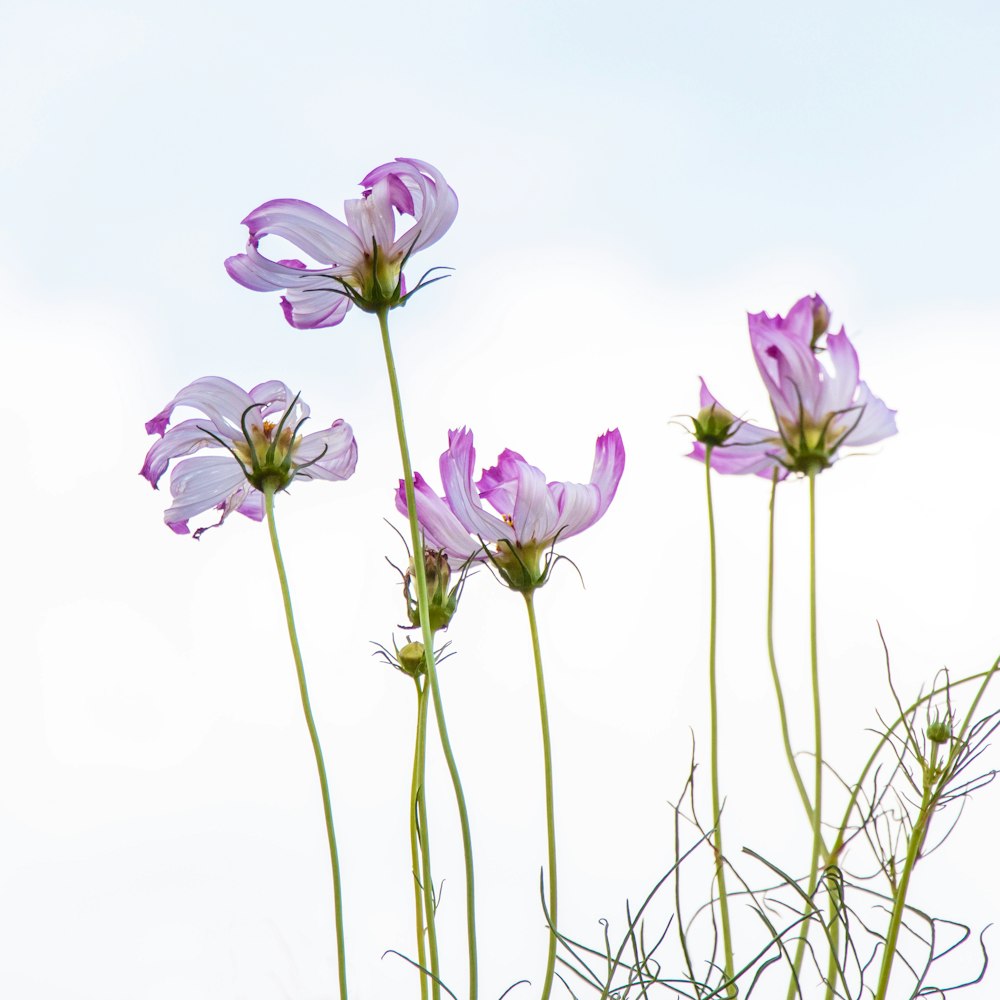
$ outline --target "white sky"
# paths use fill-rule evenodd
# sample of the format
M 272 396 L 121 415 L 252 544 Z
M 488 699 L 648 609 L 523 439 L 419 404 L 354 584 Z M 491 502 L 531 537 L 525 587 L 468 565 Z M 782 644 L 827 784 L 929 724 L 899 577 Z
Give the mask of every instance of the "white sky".
M 384 553 L 401 560 L 391 496 L 399 469 L 375 320 L 357 313 L 331 332 L 296 332 L 284 324 L 275 296 L 253 295 L 226 278 L 221 260 L 243 247 L 242 216 L 265 199 L 298 196 L 338 213 L 367 169 L 398 154 L 428 159 L 444 172 L 462 203 L 454 230 L 413 264 L 458 269 L 393 319 L 415 466 L 432 476 L 449 427 L 473 426 L 483 465 L 509 445 L 557 479 L 585 480 L 597 434 L 619 425 L 629 457 L 619 495 L 604 521 L 563 549 L 582 567 L 586 590 L 568 567 L 537 597 L 554 732 L 563 911 L 569 932 L 598 943 L 602 915 L 617 920 L 671 862 L 670 808 L 684 778 L 692 728 L 707 766 L 707 589 L 702 478 L 673 419 L 696 408 L 699 374 L 730 407 L 767 419 L 746 336 L 745 311 L 785 311 L 799 296 L 819 290 L 852 336 L 871 388 L 899 412 L 900 436 L 820 478 L 821 656 L 831 759 L 849 776 L 866 754 L 876 710 L 891 710 L 875 619 L 883 624 L 900 690 L 912 694 L 945 664 L 957 675 L 984 669 L 998 652 L 995 405 L 1000 360 L 997 261 L 1000 79 L 995 57 L 1000 17 L 994 4 L 596 3 L 351 4 L 39 3 L 6 11 L 0 43 L 0 125 L 3 417 L 13 463 L 2 602 L 5 653 L 0 680 L 0 995 L 26 1000 L 310 1000 L 335 996 L 323 823 L 265 531 L 240 518 L 196 545 L 161 526 L 165 500 L 136 475 L 148 443 L 141 425 L 189 380 L 214 373 L 246 385 L 277 377 L 303 392 L 319 422 L 343 415 L 355 427 L 362 458 L 349 484 L 301 487 L 280 499 L 279 516 L 314 699 L 330 766 L 345 875 L 352 996 L 416 995 L 412 972 L 384 949 L 413 952 L 406 811 L 413 711 L 411 684 L 370 658 L 370 640 L 388 643 L 403 607 Z M 545 944 L 536 880 L 545 853 L 540 760 L 530 647 L 520 602 L 482 575 L 469 585 L 441 681 L 477 838 L 483 998 L 542 972 Z M 727 841 L 803 866 L 807 834 L 782 764 L 762 636 L 766 483 L 717 482 Z M 993 788 L 972 800 L 951 843 L 918 870 L 913 900 L 979 927 L 1000 917 L 994 835 L 1000 811 Z M 780 504 L 779 658 L 788 681 L 797 746 L 806 746 L 805 486 L 789 484 Z M 436 756 L 430 777 L 446 981 L 463 989 L 462 867 L 449 788 Z

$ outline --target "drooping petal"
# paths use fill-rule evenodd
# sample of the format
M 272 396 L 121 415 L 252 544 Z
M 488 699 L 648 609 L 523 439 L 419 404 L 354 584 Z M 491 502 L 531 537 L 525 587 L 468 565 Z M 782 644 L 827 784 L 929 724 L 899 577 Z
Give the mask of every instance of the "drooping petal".
M 171 477 L 170 488 L 175 502 L 165 511 L 164 520 L 170 526 L 188 522 L 191 517 L 213 508 L 228 504 L 230 509 L 238 509 L 253 490 L 247 482 L 241 468 L 233 457 L 200 456 L 186 459 L 174 467 Z M 233 500 L 240 501 L 234 505 Z
M 790 471 L 780 462 L 787 454 L 775 431 L 770 431 L 768 439 L 759 441 L 713 448 L 711 458 L 711 468 L 721 474 L 754 474 L 770 480 L 776 469 L 779 481 L 785 479 Z M 695 441 L 688 456 L 700 462 L 705 461 L 705 444 Z
M 897 433 L 895 417 L 897 411 L 888 408 L 884 402 L 873 394 L 867 384 L 863 381 L 859 383 L 857 397 L 854 404 L 858 411 L 857 417 L 849 416 L 852 426 L 842 442 L 851 446 L 864 446 L 873 444 Z
M 317 329 L 335 326 L 342 322 L 352 304 L 346 294 L 337 291 L 289 289 L 286 295 L 279 300 L 287 323 L 297 329 Z
M 486 559 L 483 546 L 477 539 L 472 538 L 445 501 L 434 492 L 420 474 L 416 473 L 414 477 L 415 500 L 418 521 L 424 534 L 427 547 L 443 551 L 458 562 L 463 562 L 472 557 Z M 396 505 L 401 514 L 408 515 L 404 482 L 400 480 L 396 495 Z
M 342 419 L 337 419 L 329 428 L 312 433 L 303 437 L 295 452 L 295 467 L 308 465 L 296 474 L 305 479 L 320 479 L 330 481 L 341 481 L 350 477 L 355 471 L 358 455 L 358 451 L 351 426 Z
M 271 261 L 260 253 L 252 239 L 247 245 L 246 252 L 226 259 L 225 268 L 232 278 L 245 287 L 257 291 L 278 291 L 293 288 L 304 288 L 311 287 L 321 291 L 328 287 L 338 287 L 332 276 L 339 273 L 341 269 L 330 267 L 311 270 L 298 260 Z
M 502 520 L 491 515 L 482 508 L 477 492 L 473 488 L 472 480 L 475 456 L 472 432 L 463 428 L 449 432 L 449 448 L 440 457 L 440 470 L 446 501 L 467 532 L 488 542 L 505 539 L 512 543 L 516 541 L 515 530 Z
M 154 489 L 158 488 L 158 482 L 168 467 L 170 460 L 191 454 L 204 447 L 222 447 L 221 443 L 206 430 L 206 425 L 211 429 L 211 422 L 204 418 L 192 418 L 167 429 L 164 435 L 153 444 L 146 455 L 140 474 L 148 480 Z

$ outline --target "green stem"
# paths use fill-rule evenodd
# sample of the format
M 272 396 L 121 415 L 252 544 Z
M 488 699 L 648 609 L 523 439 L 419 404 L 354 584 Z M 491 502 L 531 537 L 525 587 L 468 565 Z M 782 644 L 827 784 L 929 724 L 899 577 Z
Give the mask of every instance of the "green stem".
M 810 656 L 813 703 L 814 753 L 815 760 L 812 823 L 813 836 L 807 893 L 809 901 L 803 914 L 803 929 L 797 945 L 793 966 L 793 973 L 788 992 L 788 1000 L 792 998 L 798 989 L 798 982 L 811 922 L 807 916 L 816 909 L 813 897 L 818 883 L 823 842 L 821 826 L 822 810 L 822 778 L 823 774 L 821 705 L 819 680 L 817 628 L 816 547 L 816 534 L 815 469 L 808 472 L 809 488 L 809 524 Z
M 523 591 L 529 621 L 536 675 L 543 750 L 546 810 L 549 881 L 548 911 L 550 932 L 546 969 L 540 1000 L 548 1000 L 551 992 L 554 974 L 557 940 L 557 865 L 554 808 L 552 756 L 547 704 L 541 654 L 532 591 Z
M 787 761 L 810 825 L 814 823 L 812 806 L 791 747 L 787 716 L 783 692 L 776 661 L 773 630 L 774 612 L 775 523 L 776 492 L 778 481 L 778 471 L 775 470 L 772 481 L 769 509 L 768 581 L 767 588 L 767 647 L 771 673 L 776 695 L 783 743 Z
M 935 775 L 939 745 L 932 743 L 930 762 L 924 778 L 924 787 L 917 822 L 911 831 L 905 863 L 895 896 L 874 1000 L 884 1000 L 888 987 L 892 967 L 896 954 L 896 948 L 911 875 L 917 862 L 928 831 L 935 804 Z
M 465 867 L 469 979 L 469 1000 L 478 1000 L 478 968 L 475 915 L 475 886 L 471 831 L 462 784 L 449 740 L 433 654 L 433 635 L 429 620 L 429 605 L 422 539 L 417 519 L 413 476 L 406 436 L 398 381 L 390 341 L 386 308 L 378 312 L 382 341 L 392 398 L 395 421 L 404 477 L 404 483 L 413 552 L 422 639 L 425 649 L 426 676 L 430 687 L 441 744 L 453 786 L 461 827 Z M 429 857 L 424 862 L 429 865 Z
M 410 825 L 411 859 L 414 884 L 416 928 L 419 966 L 423 969 L 427 969 L 427 948 L 430 952 L 430 969 L 433 1000 L 440 1000 L 439 972 L 432 873 L 430 863 L 430 839 L 424 790 L 425 781 L 426 729 L 428 701 L 426 683 L 422 688 L 418 679 L 414 677 L 417 694 L 417 720 L 410 802 Z M 420 976 L 421 1000 L 427 1000 L 427 975 Z M 427 947 L 424 943 L 425 930 L 424 915 L 426 909 Z
M 733 983 L 734 969 L 734 960 L 728 898 L 725 879 L 725 862 L 723 850 L 718 741 L 718 709 L 716 663 L 717 603 L 717 577 L 714 514 L 711 484 L 711 466 L 712 444 L 706 446 L 705 462 L 710 559 L 710 624 L 709 647 L 709 682 L 711 737 L 711 785 L 712 789 L 715 865 L 716 877 L 718 884 L 724 955 L 724 972 L 728 997 L 736 997 L 736 989 Z
M 322 751 L 310 703 L 303 663 L 296 631 L 288 582 L 278 540 L 274 510 L 274 489 L 265 489 L 265 507 L 271 543 L 280 584 L 289 636 L 297 677 L 303 711 L 314 753 L 321 789 L 331 864 L 333 884 L 335 925 L 338 954 L 338 975 L 341 1000 L 347 999 L 346 954 L 344 938 L 343 910 L 340 869 L 332 813 L 331 801 Z

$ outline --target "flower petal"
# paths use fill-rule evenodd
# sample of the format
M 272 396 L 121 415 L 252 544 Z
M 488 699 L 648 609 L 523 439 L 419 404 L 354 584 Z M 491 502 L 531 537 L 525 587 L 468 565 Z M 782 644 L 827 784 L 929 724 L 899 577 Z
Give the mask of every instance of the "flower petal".
M 140 474 L 146 478 L 154 489 L 158 488 L 158 483 L 172 459 L 188 455 L 204 447 L 221 447 L 219 441 L 206 431 L 205 425 L 212 423 L 206 419 L 192 418 L 166 430 L 165 434 L 151 446 L 145 458 Z
M 472 557 L 485 559 L 486 555 L 480 542 L 470 536 L 446 502 L 435 493 L 420 474 L 416 473 L 414 477 L 415 501 L 418 521 L 424 534 L 427 547 L 442 551 L 460 563 Z M 396 494 L 396 508 L 404 515 L 408 514 L 404 483 L 401 479 Z
M 255 246 L 263 235 L 275 235 L 285 239 L 297 246 L 319 263 L 344 265 L 353 268 L 363 259 L 366 249 L 355 232 L 347 225 L 313 204 L 295 199 L 275 199 L 258 206 L 243 221 L 250 231 Z
M 895 417 L 897 411 L 889 409 L 885 403 L 873 394 L 867 384 L 863 381 L 859 383 L 857 398 L 854 405 L 859 408 L 860 415 L 842 442 L 855 447 L 873 444 L 897 433 Z
M 164 521 L 175 530 L 174 525 L 182 522 L 185 526 L 191 517 L 215 507 L 228 504 L 230 510 L 238 508 L 254 490 L 247 482 L 239 465 L 233 457 L 200 456 L 184 460 L 174 467 L 171 477 L 170 488 L 175 501 L 164 513 Z
M 224 378 L 210 376 L 198 379 L 181 389 L 162 411 L 145 424 L 147 433 L 164 434 L 174 409 L 180 406 L 188 406 L 202 411 L 210 419 L 219 435 L 227 439 L 242 438 L 241 420 L 247 409 L 253 407 L 253 401 L 247 393 L 234 383 Z
M 286 321 L 296 329 L 316 329 L 336 326 L 342 321 L 351 307 L 351 302 L 347 295 L 336 291 L 290 289 L 280 302 Z
M 312 463 L 297 473 L 297 477 L 330 481 L 344 481 L 354 473 L 357 463 L 358 451 L 351 426 L 342 419 L 338 419 L 328 428 L 304 436 L 296 449 L 294 457 L 296 466 Z
M 512 543 L 516 541 L 515 532 L 508 524 L 483 510 L 478 495 L 473 489 L 472 480 L 475 455 L 472 432 L 463 428 L 449 432 L 449 448 L 440 457 L 440 470 L 446 501 L 466 531 L 475 536 L 481 536 L 484 541 L 489 542 L 505 539 Z

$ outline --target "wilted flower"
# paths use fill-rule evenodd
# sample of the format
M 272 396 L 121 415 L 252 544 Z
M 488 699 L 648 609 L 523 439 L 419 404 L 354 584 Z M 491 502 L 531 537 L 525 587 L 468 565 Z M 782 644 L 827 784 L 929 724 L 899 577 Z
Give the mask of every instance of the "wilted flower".
M 437 169 L 423 161 L 399 157 L 393 162 L 376 167 L 361 181 L 362 197 L 345 201 L 346 224 L 306 201 L 279 198 L 260 205 L 242 221 L 250 230 L 246 253 L 227 258 L 225 265 L 229 275 L 245 287 L 258 291 L 287 291 L 281 302 L 287 321 L 296 328 L 307 329 L 339 325 L 352 303 L 369 312 L 402 304 L 416 288 L 407 293 L 401 270 L 410 255 L 436 242 L 447 231 L 457 214 L 458 198 Z M 266 235 L 275 235 L 291 242 L 323 266 L 312 269 L 298 259 L 270 260 L 259 253 L 259 240 Z M 412 217 L 414 223 L 397 238 L 395 213 Z
M 419 474 L 414 476 L 417 516 L 429 547 L 442 551 L 457 560 L 490 559 L 513 589 L 530 590 L 546 581 L 550 560 L 541 561 L 557 539 L 564 539 L 587 529 L 603 516 L 615 495 L 624 467 L 625 453 L 619 430 L 605 432 L 596 442 L 595 459 L 590 483 L 546 482 L 544 474 L 517 453 L 506 449 L 499 457 L 496 466 L 483 471 L 478 483 L 473 484 L 475 457 L 472 432 L 464 428 L 449 432 L 449 449 L 441 455 L 440 468 L 445 494 L 441 499 Z M 405 490 L 401 481 L 396 495 L 397 509 L 407 514 Z M 484 510 L 481 500 L 485 499 L 498 514 Z
M 818 295 L 801 298 L 785 317 L 751 313 L 748 318 L 752 350 L 779 425 L 775 431 L 734 419 L 721 434 L 717 425 L 733 415 L 718 403 L 702 382 L 701 411 L 696 421 L 696 436 L 705 427 L 689 456 L 704 461 L 706 444 L 712 443 L 711 467 L 722 473 L 754 473 L 770 478 L 777 467 L 781 479 L 791 471 L 814 474 L 830 466 L 843 446 L 867 446 L 896 433 L 895 412 L 874 396 L 865 382 L 860 380 L 858 357 L 843 328 L 836 334 L 828 334 L 829 309 Z
M 222 511 L 217 527 L 235 510 L 258 522 L 264 517 L 264 490 L 284 490 L 293 479 L 343 481 L 353 475 L 358 455 L 351 427 L 339 418 L 327 429 L 303 436 L 298 432 L 309 415 L 309 407 L 281 381 L 271 381 L 255 386 L 249 393 L 222 377 L 204 377 L 183 388 L 168 405 L 145 425 L 147 433 L 162 436 L 148 451 L 140 473 L 155 487 L 172 460 L 208 448 L 223 448 L 224 454 L 189 458 L 174 466 L 169 483 L 174 502 L 164 513 L 165 522 L 176 534 L 189 534 L 188 519 L 212 508 Z M 206 414 L 168 427 L 173 410 L 184 405 Z M 196 538 L 207 528 L 199 528 L 195 533 Z

